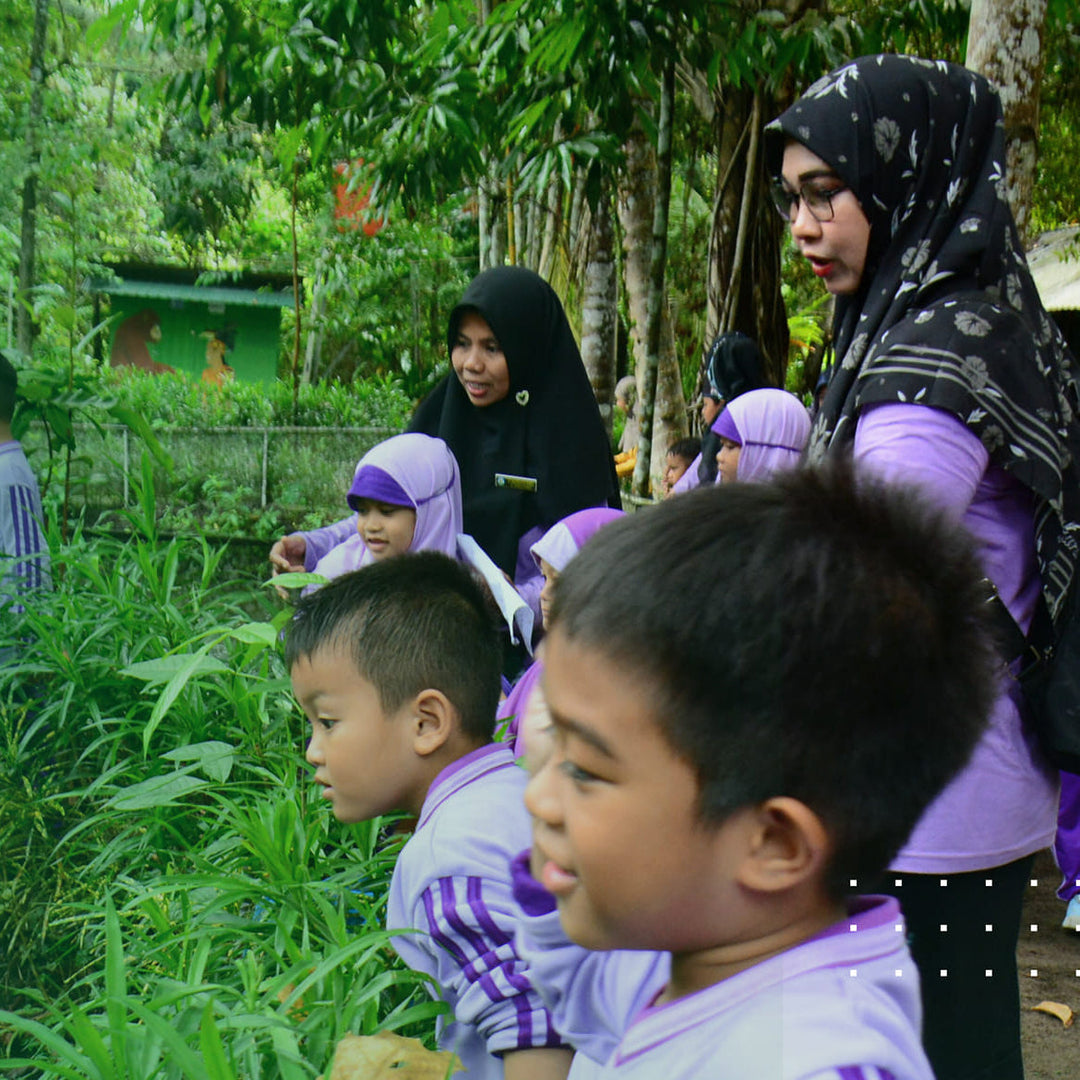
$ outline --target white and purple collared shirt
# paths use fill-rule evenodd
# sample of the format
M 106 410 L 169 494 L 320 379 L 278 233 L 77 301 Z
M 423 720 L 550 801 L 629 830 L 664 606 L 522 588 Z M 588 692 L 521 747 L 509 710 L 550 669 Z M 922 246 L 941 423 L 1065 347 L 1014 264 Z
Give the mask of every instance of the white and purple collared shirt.
M 571 944 L 562 933 L 551 896 L 527 874 L 527 855 L 516 858 L 513 871 L 519 910 L 518 951 L 525 958 L 558 1027 L 577 1050 L 569 1080 L 909 1080 L 934 1080 L 921 1043 L 921 1011 L 917 970 L 906 945 L 906 928 L 896 900 L 884 897 L 853 897 L 847 918 L 806 941 L 695 994 L 659 1005 L 653 1004 L 668 980 L 669 955 L 643 951 L 593 952 Z
M 531 842 L 531 823 L 522 798 L 528 775 L 515 764 L 510 747 L 502 743 L 486 745 L 457 760 L 438 775 L 428 791 L 415 832 L 401 851 L 392 877 L 387 914 L 388 930 L 415 929 L 422 933 L 396 935 L 392 945 L 409 968 L 429 974 L 435 995 L 449 1002 L 454 1017 L 439 1028 L 439 1046 L 458 1055 L 469 1079 L 502 1080 L 503 1068 L 499 1052 L 563 1045 L 513 946 L 516 912 L 510 877 L 510 859 Z

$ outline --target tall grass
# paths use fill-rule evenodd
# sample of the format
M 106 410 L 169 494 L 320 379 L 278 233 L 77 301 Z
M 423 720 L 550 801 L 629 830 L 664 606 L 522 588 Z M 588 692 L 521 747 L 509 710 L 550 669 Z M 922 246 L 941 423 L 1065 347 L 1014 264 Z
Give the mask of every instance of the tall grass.
M 0 674 L 0 1072 L 47 1078 L 311 1077 L 327 1067 L 336 1038 L 388 1028 L 426 1037 L 441 1006 L 429 1001 L 416 976 L 400 967 L 381 928 L 394 847 L 380 821 L 343 828 L 311 796 L 302 757 L 303 719 L 292 705 L 277 643 L 279 615 L 255 584 L 220 581 L 221 552 L 198 540 L 163 542 L 155 533 L 153 497 L 145 494 L 126 541 L 89 537 L 78 528 L 63 550 L 52 536 L 55 588 L 20 615 L 0 611 L 0 649 L 18 650 Z M 251 622 L 252 604 L 263 609 L 264 620 Z

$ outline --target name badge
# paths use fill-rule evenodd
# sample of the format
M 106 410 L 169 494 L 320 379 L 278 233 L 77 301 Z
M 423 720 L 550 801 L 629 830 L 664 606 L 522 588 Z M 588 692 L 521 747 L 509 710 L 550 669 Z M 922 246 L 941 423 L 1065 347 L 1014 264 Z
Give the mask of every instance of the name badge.
M 522 491 L 533 492 L 537 491 L 537 479 L 532 477 L 500 473 L 495 473 L 494 483 L 497 488 L 509 488 Z

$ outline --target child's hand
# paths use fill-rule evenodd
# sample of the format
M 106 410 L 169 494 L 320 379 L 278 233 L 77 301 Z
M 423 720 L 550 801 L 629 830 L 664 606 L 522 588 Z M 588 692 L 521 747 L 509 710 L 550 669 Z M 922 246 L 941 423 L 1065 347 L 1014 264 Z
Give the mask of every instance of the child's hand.
M 280 538 L 272 547 L 269 554 L 269 559 L 272 569 L 272 576 L 290 572 L 305 572 L 306 540 L 297 533 Z M 275 589 L 284 600 L 289 598 L 286 589 Z

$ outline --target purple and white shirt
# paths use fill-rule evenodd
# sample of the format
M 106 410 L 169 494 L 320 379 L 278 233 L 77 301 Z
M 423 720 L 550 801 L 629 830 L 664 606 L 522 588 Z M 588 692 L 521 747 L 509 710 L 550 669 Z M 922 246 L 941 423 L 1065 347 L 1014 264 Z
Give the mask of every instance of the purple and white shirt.
M 528 775 L 516 765 L 508 745 L 489 743 L 453 763 L 436 777 L 424 802 L 415 833 L 401 851 L 391 881 L 386 924 L 390 930 L 415 929 L 421 933 L 395 935 L 392 945 L 409 967 L 429 975 L 434 994 L 451 1004 L 453 1020 L 440 1016 L 439 1045 L 459 1055 L 469 1080 L 502 1080 L 501 1052 L 563 1045 L 514 947 L 516 909 L 510 881 L 510 859 L 531 841 L 531 823 L 522 799 Z
M 906 929 L 896 900 L 882 897 L 854 897 L 847 918 L 806 941 L 695 994 L 659 1005 L 653 1004 L 669 978 L 669 955 L 630 951 L 592 952 L 571 944 L 562 933 L 552 899 L 530 876 L 520 856 L 513 869 L 520 916 L 517 944 L 561 1031 L 577 1050 L 569 1080 L 859 1080 L 934 1080 L 920 1041 L 921 1013 L 917 970 L 906 945 Z
M 14 440 L 0 444 L 0 606 L 9 600 L 16 600 L 15 611 L 24 610 L 17 600 L 32 590 L 50 587 L 48 548 L 41 530 L 42 510 L 38 483 L 28 464 L 20 443 Z

